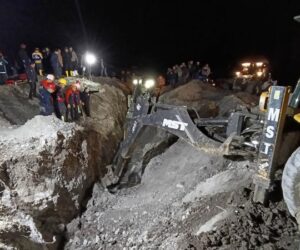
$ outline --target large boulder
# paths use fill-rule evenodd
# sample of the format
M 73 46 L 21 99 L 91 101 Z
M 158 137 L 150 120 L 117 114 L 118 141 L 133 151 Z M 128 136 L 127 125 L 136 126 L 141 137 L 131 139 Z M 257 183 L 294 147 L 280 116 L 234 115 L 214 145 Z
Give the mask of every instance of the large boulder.
M 65 225 L 81 213 L 90 194 L 94 183 L 105 174 L 105 166 L 111 162 L 119 142 L 123 134 L 123 124 L 126 113 L 126 99 L 122 91 L 112 86 L 93 83 L 90 87 L 94 87 L 100 91 L 91 95 L 91 117 L 82 118 L 79 124 L 71 123 L 65 123 L 53 116 L 36 116 L 20 127 L 2 128 L 0 132 L 0 237 L 0 248 L 33 249 L 57 249 L 61 247 Z

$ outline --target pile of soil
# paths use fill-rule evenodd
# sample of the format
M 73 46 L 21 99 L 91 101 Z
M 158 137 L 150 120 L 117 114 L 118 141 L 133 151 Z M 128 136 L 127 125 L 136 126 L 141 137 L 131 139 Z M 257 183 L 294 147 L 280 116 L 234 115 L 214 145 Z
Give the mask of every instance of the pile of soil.
M 252 202 L 252 193 L 250 189 L 244 188 L 242 192 L 236 192 L 231 195 L 228 201 L 231 202 L 231 199 L 241 199 L 240 203 L 235 206 L 230 216 L 223 221 L 219 223 L 215 230 L 200 233 L 199 235 L 189 235 L 185 248 L 188 249 L 250 249 L 297 249 L 300 243 L 299 235 L 296 221 L 291 217 L 283 201 L 271 201 L 268 207 L 258 204 Z

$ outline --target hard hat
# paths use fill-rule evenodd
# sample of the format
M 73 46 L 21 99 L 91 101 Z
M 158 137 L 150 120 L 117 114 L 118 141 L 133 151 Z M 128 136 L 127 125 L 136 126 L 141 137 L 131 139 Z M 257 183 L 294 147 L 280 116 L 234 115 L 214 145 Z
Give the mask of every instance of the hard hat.
M 60 78 L 58 81 L 60 85 L 65 86 L 67 84 L 67 80 L 63 78 Z
M 53 81 L 54 81 L 55 78 L 54 75 L 50 74 L 49 73 L 46 77 L 46 79 Z

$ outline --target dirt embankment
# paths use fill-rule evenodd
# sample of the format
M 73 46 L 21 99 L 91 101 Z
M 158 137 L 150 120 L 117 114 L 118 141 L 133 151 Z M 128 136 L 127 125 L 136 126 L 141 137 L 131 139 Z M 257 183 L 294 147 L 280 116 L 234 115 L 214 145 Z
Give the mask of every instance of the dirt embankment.
M 92 88 L 100 89 L 98 93 L 92 94 L 91 99 L 91 117 L 82 118 L 79 124 L 62 122 L 53 115 L 48 117 L 36 116 L 37 102 L 28 101 L 25 93 L 19 91 L 19 87 L 13 86 L 4 86 L 0 93 L 7 92 L 6 94 L 13 97 L 2 99 L 0 107 L 6 106 L 11 112 L 9 120 L 15 124 L 21 124 L 35 115 L 35 117 L 21 126 L 12 126 L 0 128 L 0 196 L 1 202 L 0 210 L 1 214 L 0 239 L 0 248 L 33 249 L 59 249 L 63 243 L 66 224 L 81 213 L 93 184 L 105 174 L 105 166 L 111 162 L 119 142 L 123 134 L 123 125 L 126 113 L 126 99 L 123 93 L 115 87 L 96 83 L 84 82 Z M 18 117 L 18 111 L 24 115 Z M 22 113 L 25 108 L 27 113 Z M 19 107 L 23 102 L 23 106 Z

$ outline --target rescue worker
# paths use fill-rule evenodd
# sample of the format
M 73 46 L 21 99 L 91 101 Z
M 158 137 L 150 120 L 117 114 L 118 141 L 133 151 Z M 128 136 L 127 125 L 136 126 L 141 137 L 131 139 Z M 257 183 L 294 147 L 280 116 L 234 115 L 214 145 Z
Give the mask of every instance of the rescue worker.
M 90 117 L 90 96 L 91 94 L 99 92 L 99 90 L 94 91 L 90 91 L 88 87 L 85 87 L 83 91 L 81 92 L 80 93 L 80 102 L 81 100 L 83 110 L 86 116 Z
M 71 53 L 67 47 L 65 47 L 63 56 L 64 70 L 66 76 L 68 77 L 74 75 L 70 72 L 72 72 L 71 57 L 72 57 Z
M 56 78 L 60 78 L 62 74 L 62 69 L 61 65 L 59 61 L 59 49 L 56 49 L 51 55 L 50 62 L 51 60 L 51 65 L 55 76 Z
M 65 96 L 64 91 L 65 93 L 65 87 L 67 83 L 67 80 L 63 78 L 60 78 L 58 81 L 58 86 L 56 86 L 56 89 L 54 93 L 52 93 L 54 109 L 56 116 L 63 121 L 66 121 L 66 112 L 67 110 L 65 102 Z
M 39 90 L 40 108 L 40 114 L 46 116 L 48 116 L 52 114 L 54 109 L 53 106 L 53 101 L 52 96 L 51 94 L 55 92 L 56 88 L 56 86 L 54 82 L 54 75 L 49 74 L 45 80 L 41 81 L 41 85 Z
M 71 46 L 70 48 L 69 46 L 69 51 L 71 54 L 71 76 L 78 76 L 78 61 L 79 61 L 76 53 Z
M 9 64 L 8 63 L 5 59 L 2 53 L 1 51 L 0 54 L 0 85 L 1 85 L 5 84 L 5 80 L 6 81 L 8 77 L 7 72 L 7 67 L 5 67 Z
M 43 63 L 42 65 L 43 56 L 39 49 L 40 48 L 35 48 L 34 52 L 32 54 L 32 60 L 34 61 L 37 73 L 41 76 L 43 75 Z
M 37 75 L 35 69 L 35 64 L 33 61 L 30 66 L 30 69 L 28 71 L 28 82 L 30 86 L 29 94 L 28 98 L 31 99 L 33 98 L 31 97 L 36 97 L 37 95 L 36 96 L 36 91 Z
M 69 121 L 75 121 L 79 119 L 79 111 L 78 113 L 80 106 L 80 99 L 79 88 L 78 83 L 74 83 L 66 90 L 65 95 L 65 101 L 67 108 L 66 120 Z

